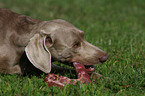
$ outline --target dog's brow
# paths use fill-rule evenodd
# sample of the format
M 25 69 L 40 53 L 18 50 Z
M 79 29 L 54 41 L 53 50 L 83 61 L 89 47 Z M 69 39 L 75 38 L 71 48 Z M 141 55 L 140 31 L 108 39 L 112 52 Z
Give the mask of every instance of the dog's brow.
M 84 32 L 83 31 L 79 31 L 81 36 L 84 37 Z

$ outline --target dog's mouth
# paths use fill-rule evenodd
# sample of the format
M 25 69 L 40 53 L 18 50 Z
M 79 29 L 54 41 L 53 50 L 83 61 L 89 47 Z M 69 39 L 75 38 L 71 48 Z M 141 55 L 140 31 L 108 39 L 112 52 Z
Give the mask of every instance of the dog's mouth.
M 86 65 L 82 64 L 86 69 L 87 71 L 91 73 L 91 72 L 95 71 L 95 66 L 93 65 Z M 74 63 L 79 63 L 79 62 L 75 62 L 63 61 L 57 61 L 67 66 L 71 66 L 74 67 Z M 82 63 L 80 63 L 80 64 L 81 64 Z
M 84 65 L 88 72 L 92 72 L 95 71 L 95 66 L 93 65 Z
M 53 63 L 53 61 L 57 61 L 63 64 L 63 65 L 70 66 L 74 67 L 74 63 L 79 63 L 83 65 L 86 69 L 87 71 L 91 73 L 91 72 L 95 71 L 95 66 L 93 65 L 88 65 L 78 62 L 66 61 L 64 61 L 53 58 L 52 61 Z
M 86 69 L 88 72 L 93 72 L 95 70 L 95 66 L 93 65 L 86 65 L 82 64 Z M 71 62 L 69 63 L 72 67 L 74 63 L 80 63 L 78 62 Z

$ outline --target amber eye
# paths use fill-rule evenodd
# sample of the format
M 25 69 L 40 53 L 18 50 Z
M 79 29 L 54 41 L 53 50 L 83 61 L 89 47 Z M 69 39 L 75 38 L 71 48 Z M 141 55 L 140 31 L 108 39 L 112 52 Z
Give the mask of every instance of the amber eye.
M 50 36 L 47 36 L 46 38 L 46 42 L 50 42 L 48 43 L 52 44 L 52 40 Z
M 75 42 L 75 45 L 74 43 L 73 48 L 77 48 L 81 46 L 81 43 L 79 42 Z

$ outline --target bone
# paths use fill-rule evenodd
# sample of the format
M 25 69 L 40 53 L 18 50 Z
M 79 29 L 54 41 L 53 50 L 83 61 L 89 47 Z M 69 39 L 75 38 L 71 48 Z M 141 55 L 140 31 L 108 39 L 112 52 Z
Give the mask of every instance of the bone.
M 88 84 L 90 81 L 91 83 L 90 77 L 85 67 L 83 67 L 85 66 L 79 63 L 73 63 L 73 64 L 75 68 L 77 73 L 78 73 L 78 77 L 80 80 L 80 82 L 81 84 L 86 82 Z
M 74 66 L 78 75 L 78 79 L 69 79 L 68 77 L 60 76 L 53 74 L 49 74 L 45 77 L 44 81 L 48 83 L 48 86 L 59 86 L 57 87 L 62 88 L 66 85 L 64 84 L 76 85 L 79 80 L 80 82 L 80 84 L 85 83 L 87 84 L 91 82 L 89 74 L 87 72 L 86 68 L 84 67 L 85 66 L 79 63 L 73 63 Z

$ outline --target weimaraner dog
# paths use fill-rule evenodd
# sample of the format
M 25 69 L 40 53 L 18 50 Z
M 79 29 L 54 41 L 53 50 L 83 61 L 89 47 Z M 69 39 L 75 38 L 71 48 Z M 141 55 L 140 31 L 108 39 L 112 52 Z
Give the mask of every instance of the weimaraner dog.
M 50 72 L 52 68 L 58 68 L 58 66 L 52 64 L 52 60 L 69 63 L 76 62 L 80 63 L 86 66 L 92 65 L 104 62 L 108 59 L 108 55 L 97 47 L 94 46 L 87 42 L 84 38 L 84 32 L 80 30 L 67 21 L 61 20 L 60 19 L 48 21 L 44 21 L 30 18 L 30 17 L 18 14 L 11 11 L 7 9 L 0 9 L 0 72 L 1 74 L 5 73 L 9 74 L 16 73 L 21 74 L 23 73 L 19 63 L 23 53 L 26 53 L 26 55 L 29 60 L 33 66 L 38 69 L 45 73 L 49 73 Z M 26 64 L 22 66 L 27 66 L 27 64 Z

